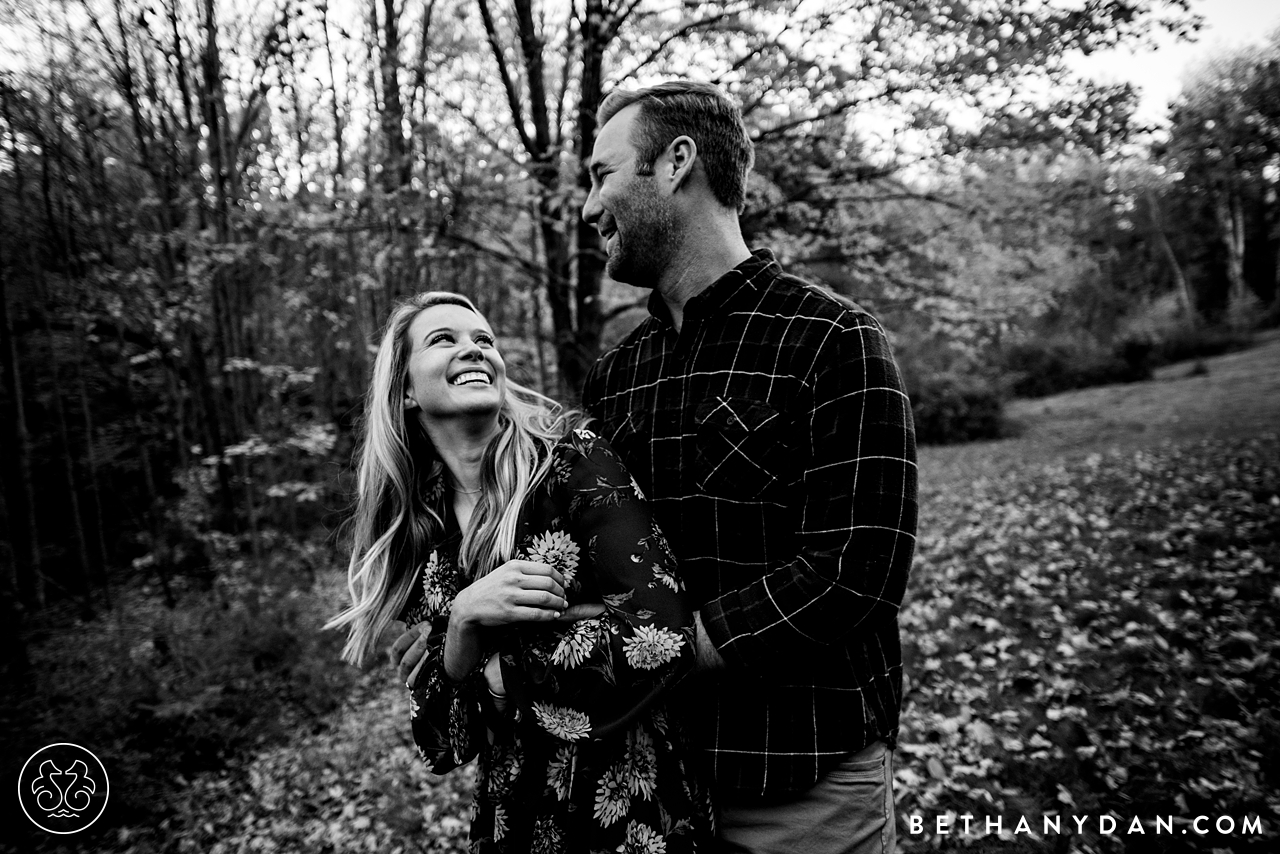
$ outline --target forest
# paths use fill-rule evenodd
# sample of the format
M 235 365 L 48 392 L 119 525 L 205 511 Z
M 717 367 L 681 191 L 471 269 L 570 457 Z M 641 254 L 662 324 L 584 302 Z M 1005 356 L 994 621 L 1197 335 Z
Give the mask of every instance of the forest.
M 1074 72 L 1070 57 L 1169 35 L 1194 40 L 1201 23 L 1190 0 L 737 0 L 697 3 L 674 0 L 0 0 L 0 648 L 6 768 L 55 736 L 98 743 L 129 782 L 110 824 L 123 851 L 134 827 L 167 819 L 174 806 L 157 793 L 237 760 L 380 688 L 388 673 L 361 674 L 336 662 L 340 639 L 317 630 L 344 597 L 344 541 L 363 398 L 379 329 L 397 299 L 430 288 L 470 295 L 496 328 L 513 378 L 574 404 L 587 368 L 642 317 L 648 293 L 607 280 L 598 234 L 581 220 L 597 104 L 608 91 L 683 76 L 719 83 L 742 105 L 757 155 L 742 223 L 750 245 L 772 247 L 787 268 L 860 302 L 889 328 L 925 446 L 940 446 L 1012 436 L 1011 403 L 1089 386 L 1147 381 L 1164 365 L 1240 350 L 1280 321 L 1280 31 L 1250 46 L 1222 50 L 1192 72 L 1158 126 L 1139 123 L 1133 86 L 1097 83 Z

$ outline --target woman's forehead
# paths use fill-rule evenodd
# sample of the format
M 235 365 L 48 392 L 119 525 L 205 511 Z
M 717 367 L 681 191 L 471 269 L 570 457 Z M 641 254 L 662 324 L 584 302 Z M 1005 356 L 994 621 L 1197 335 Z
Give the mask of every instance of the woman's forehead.
M 481 315 L 464 306 L 455 304 L 438 304 L 424 308 L 413 321 L 412 329 L 416 331 L 428 329 L 443 328 L 462 330 L 480 329 L 491 331 L 489 324 Z

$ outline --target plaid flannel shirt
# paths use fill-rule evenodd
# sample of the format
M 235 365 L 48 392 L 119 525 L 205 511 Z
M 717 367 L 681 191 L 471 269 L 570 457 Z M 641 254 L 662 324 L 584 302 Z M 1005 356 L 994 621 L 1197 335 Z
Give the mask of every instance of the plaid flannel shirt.
M 769 250 L 761 250 L 688 302 L 678 335 L 658 293 L 650 297 L 650 316 L 593 367 L 584 386 L 584 402 L 649 498 L 708 634 L 729 666 L 687 681 L 687 710 L 720 796 L 727 800 L 793 795 L 810 787 L 843 757 L 879 740 L 896 742 L 902 691 L 902 661 L 897 619 L 913 554 L 917 516 L 915 442 L 911 410 L 884 331 L 868 313 L 782 271 Z

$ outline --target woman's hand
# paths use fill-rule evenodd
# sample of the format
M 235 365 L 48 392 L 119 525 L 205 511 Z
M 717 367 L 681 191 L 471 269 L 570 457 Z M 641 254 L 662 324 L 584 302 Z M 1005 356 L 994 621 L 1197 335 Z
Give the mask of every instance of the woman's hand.
M 568 606 L 565 596 L 564 579 L 558 571 L 549 565 L 521 560 L 510 560 L 465 588 L 456 596 L 450 615 L 450 622 L 466 626 L 496 626 L 522 622 L 548 621 L 557 619 Z
M 484 674 L 489 692 L 496 710 L 500 713 L 504 711 L 507 705 L 505 686 L 503 681 L 499 656 L 495 652 L 487 661 L 484 670 Z
M 450 679 L 460 681 L 479 664 L 483 649 L 480 636 L 484 628 L 524 622 L 543 622 L 555 620 L 568 608 L 562 575 L 550 565 L 522 560 L 510 560 L 471 584 L 458 593 L 451 608 L 444 654 L 444 668 Z
M 427 642 L 432 628 L 430 623 L 425 621 L 407 629 L 394 641 L 387 653 L 392 666 L 396 668 L 398 676 L 409 689 L 414 688 L 421 669 L 426 659 Z

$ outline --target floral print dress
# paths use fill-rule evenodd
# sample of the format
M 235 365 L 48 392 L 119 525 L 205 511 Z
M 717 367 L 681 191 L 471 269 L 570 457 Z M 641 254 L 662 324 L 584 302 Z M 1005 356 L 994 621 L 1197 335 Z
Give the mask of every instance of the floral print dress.
M 500 658 L 509 707 L 500 715 L 493 706 L 480 666 L 460 684 L 446 678 L 443 651 L 451 600 L 470 580 L 457 565 L 460 534 L 441 483 L 429 485 L 447 526 L 447 535 L 429 557 L 404 614 L 408 623 L 432 621 L 427 658 L 411 697 L 412 730 L 419 754 L 439 774 L 479 758 L 471 852 L 673 854 L 709 850 L 714 827 L 710 801 L 694 777 L 695 758 L 676 719 L 665 706 L 668 690 L 693 667 L 694 653 L 693 617 L 667 543 L 652 521 L 647 501 L 607 441 L 582 428 L 555 446 L 552 471 L 526 505 L 517 541 L 518 557 L 552 565 L 565 577 L 569 604 L 602 603 L 604 614 L 570 624 L 530 623 L 509 627 L 493 641 Z

